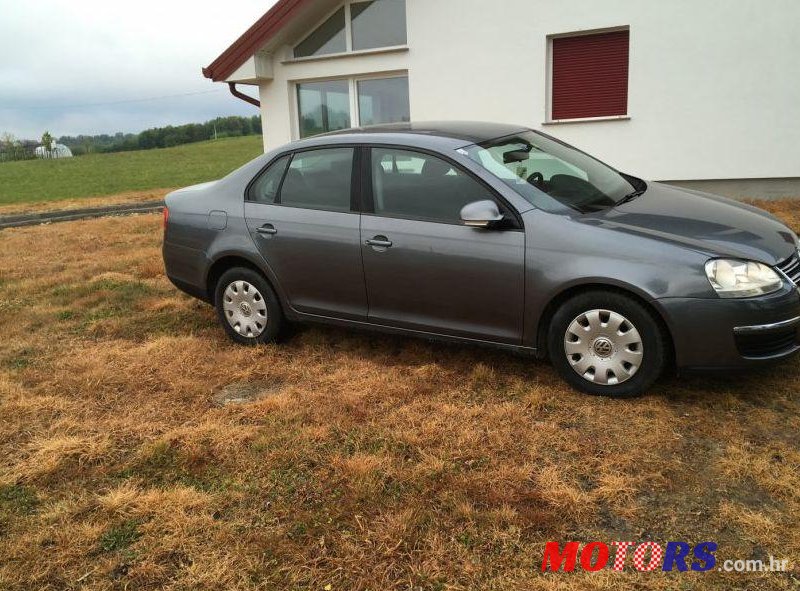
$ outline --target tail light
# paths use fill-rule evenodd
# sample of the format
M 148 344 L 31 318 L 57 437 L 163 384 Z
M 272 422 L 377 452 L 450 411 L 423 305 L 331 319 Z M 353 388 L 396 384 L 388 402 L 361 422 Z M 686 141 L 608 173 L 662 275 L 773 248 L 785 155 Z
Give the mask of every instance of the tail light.
M 168 207 L 164 206 L 163 209 L 163 229 L 166 230 L 169 219 L 169 211 Z

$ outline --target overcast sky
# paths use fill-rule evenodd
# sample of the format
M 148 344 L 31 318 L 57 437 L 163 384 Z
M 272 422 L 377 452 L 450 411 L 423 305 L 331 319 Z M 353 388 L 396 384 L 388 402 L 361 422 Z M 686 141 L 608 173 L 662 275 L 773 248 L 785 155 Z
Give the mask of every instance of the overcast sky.
M 209 81 L 202 76 L 200 68 L 206 66 L 274 4 L 274 0 L 142 0 L 122 3 L 114 0 L 0 0 L 0 132 L 10 132 L 19 138 L 36 139 L 47 129 L 53 136 L 126 132 L 137 132 L 150 127 L 203 121 L 222 115 L 255 115 L 257 109 L 230 95 L 226 85 Z M 114 104 L 110 103 L 185 94 L 202 93 L 189 96 Z M 253 88 L 241 87 L 252 95 Z

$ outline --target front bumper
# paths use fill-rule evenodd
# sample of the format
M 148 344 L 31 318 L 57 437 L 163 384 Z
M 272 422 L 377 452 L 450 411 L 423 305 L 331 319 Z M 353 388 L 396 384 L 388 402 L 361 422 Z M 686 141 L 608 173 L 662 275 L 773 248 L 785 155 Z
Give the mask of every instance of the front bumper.
M 787 285 L 779 291 L 762 297 L 741 299 L 729 299 L 665 298 L 658 301 L 671 333 L 675 348 L 676 364 L 679 369 L 696 370 L 737 369 L 785 359 L 800 351 L 800 294 L 795 287 Z

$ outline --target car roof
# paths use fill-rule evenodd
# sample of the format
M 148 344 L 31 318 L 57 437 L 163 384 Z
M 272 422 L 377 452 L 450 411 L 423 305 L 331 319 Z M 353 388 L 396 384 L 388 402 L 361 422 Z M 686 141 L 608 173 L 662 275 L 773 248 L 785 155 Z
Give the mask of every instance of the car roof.
M 398 123 L 347 129 L 314 136 L 289 145 L 294 149 L 330 143 L 351 143 L 355 142 L 374 143 L 397 143 L 411 145 L 438 147 L 460 147 L 528 131 L 525 126 L 496 123 L 467 121 L 435 121 L 429 122 Z
M 477 143 L 514 134 L 527 130 L 524 126 L 487 122 L 465 121 L 434 121 L 430 122 L 406 122 L 362 127 L 332 132 L 324 135 L 370 134 L 415 134 L 433 136 L 461 140 L 473 143 Z

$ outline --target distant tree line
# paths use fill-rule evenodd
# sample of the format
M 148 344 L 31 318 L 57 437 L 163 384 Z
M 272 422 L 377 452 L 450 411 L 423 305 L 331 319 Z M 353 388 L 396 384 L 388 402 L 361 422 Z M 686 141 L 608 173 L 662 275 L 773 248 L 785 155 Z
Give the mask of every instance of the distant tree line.
M 31 140 L 20 140 L 10 133 L 5 132 L 0 135 L 0 162 L 33 159 L 35 158 L 35 152 L 38 142 Z
M 18 139 L 10 133 L 0 133 L 0 162 L 35 158 L 35 148 L 42 143 L 47 144 L 49 150 L 56 144 L 66 145 L 75 156 L 94 153 L 118 152 L 162 148 L 219 138 L 258 135 L 262 133 L 260 116 L 256 115 L 251 117 L 240 117 L 236 116 L 220 117 L 201 124 L 196 123 L 177 126 L 169 126 L 149 129 L 137 134 L 119 132 L 114 134 L 63 136 L 57 140 L 46 131 L 41 141 Z
M 170 126 L 148 129 L 137 134 L 124 134 L 119 132 L 114 135 L 105 134 L 95 135 L 61 136 L 57 142 L 69 147 L 75 156 L 91 153 L 118 152 L 170 147 L 190 143 L 218 138 L 254 135 L 260 135 L 262 131 L 260 115 L 250 117 L 241 117 L 235 116 L 221 117 L 202 123 L 196 123 L 177 126 Z

